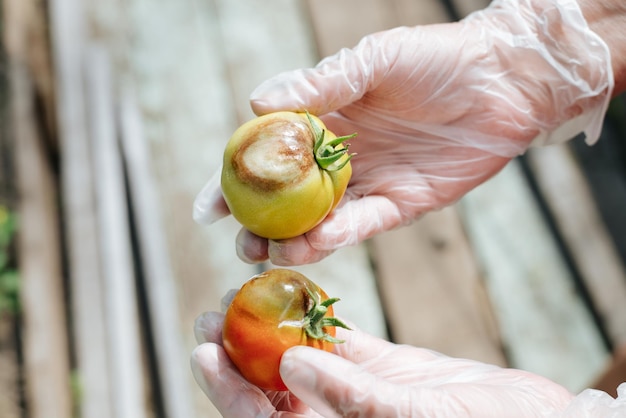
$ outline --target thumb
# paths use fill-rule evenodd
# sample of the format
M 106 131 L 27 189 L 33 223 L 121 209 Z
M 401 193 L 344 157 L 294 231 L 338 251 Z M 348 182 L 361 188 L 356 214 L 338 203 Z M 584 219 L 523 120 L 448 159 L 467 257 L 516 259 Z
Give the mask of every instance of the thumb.
M 365 93 L 375 86 L 376 80 L 382 76 L 388 61 L 384 56 L 384 48 L 380 47 L 381 40 L 378 34 L 366 36 L 354 49 L 342 49 L 338 53 L 323 60 L 314 68 L 303 69 L 282 73 L 264 82 L 253 91 L 250 97 L 251 106 L 254 112 L 259 115 L 282 110 L 300 111 L 305 110 L 317 115 L 322 115 L 338 109 L 362 98 Z
M 353 416 L 362 416 L 363 412 L 367 411 L 367 416 L 385 417 L 390 416 L 399 416 L 398 412 L 403 408 L 401 398 L 406 389 L 392 384 L 376 377 L 359 366 L 337 355 L 313 348 L 304 346 L 297 346 L 286 351 L 281 360 L 280 371 L 282 379 L 292 393 L 324 417 Z

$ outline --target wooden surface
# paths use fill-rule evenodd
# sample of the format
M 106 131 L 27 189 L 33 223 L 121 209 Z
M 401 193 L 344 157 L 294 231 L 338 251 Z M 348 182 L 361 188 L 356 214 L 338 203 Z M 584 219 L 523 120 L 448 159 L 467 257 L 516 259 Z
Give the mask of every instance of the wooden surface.
M 20 323 L 20 330 L 23 391 L 22 396 L 28 406 L 29 418 L 62 418 L 71 416 L 73 407 L 70 389 L 70 361 L 63 273 L 60 245 L 59 211 L 57 206 L 58 186 L 55 182 L 54 168 L 47 156 L 47 147 L 40 115 L 37 111 L 35 96 L 35 79 L 30 65 L 38 50 L 43 47 L 41 38 L 34 37 L 42 29 L 33 25 L 41 15 L 32 2 L 4 2 L 5 10 L 8 24 L 3 34 L 9 56 L 7 71 L 10 83 L 8 107 L 11 133 L 13 138 L 15 176 L 19 200 L 16 206 L 19 222 L 19 232 L 16 236 L 19 267 Z
M 57 189 L 53 181 L 52 168 L 45 156 L 43 144 L 32 123 L 35 119 L 33 103 L 29 100 L 31 85 L 15 62 L 11 69 L 13 91 L 21 100 L 13 100 L 16 146 L 16 161 L 18 185 L 21 194 L 19 210 L 21 223 L 17 249 L 22 256 L 19 263 L 20 281 L 20 294 L 23 328 L 22 334 L 26 401 L 29 406 L 29 416 L 36 418 L 63 418 L 71 415 L 70 377 L 69 356 L 61 258 L 59 247 L 60 235 L 56 202 Z
M 463 215 L 469 238 L 485 273 L 484 277 L 500 326 L 509 361 L 512 366 L 539 373 L 563 384 L 573 391 L 582 389 L 600 372 L 609 357 L 601 337 L 584 302 L 577 293 L 571 276 L 539 211 L 517 161 L 512 161 L 501 173 L 469 193 L 461 202 Z
M 205 310 L 219 310 L 221 296 L 271 264 L 247 265 L 237 258 L 233 243 L 240 226 L 230 217 L 208 226 L 196 224 L 191 217 L 195 196 L 219 167 L 225 142 L 238 125 L 252 117 L 247 98 L 256 85 L 279 72 L 314 65 L 322 57 L 356 44 L 363 35 L 396 26 L 444 22 L 483 6 L 485 1 L 458 2 L 390 0 L 234 0 L 161 0 L 156 8 L 150 0 L 48 0 L 54 69 L 54 106 L 41 104 L 53 116 L 58 139 L 59 173 L 60 199 L 69 301 L 71 365 L 80 381 L 79 416 L 88 418 L 117 416 L 209 417 L 220 416 L 197 386 L 189 369 L 189 355 L 195 345 L 193 320 Z M 297 268 L 341 300 L 335 311 L 371 333 L 398 342 L 426 347 L 451 355 L 534 371 L 577 391 L 596 381 L 610 363 L 610 349 L 623 343 L 625 325 L 624 264 L 596 207 L 585 178 L 564 147 L 531 151 L 524 166 L 518 160 L 454 206 L 429 214 L 407 227 L 386 233 L 355 247 L 342 249 L 320 263 Z M 45 83 L 38 81 L 33 87 L 51 97 Z

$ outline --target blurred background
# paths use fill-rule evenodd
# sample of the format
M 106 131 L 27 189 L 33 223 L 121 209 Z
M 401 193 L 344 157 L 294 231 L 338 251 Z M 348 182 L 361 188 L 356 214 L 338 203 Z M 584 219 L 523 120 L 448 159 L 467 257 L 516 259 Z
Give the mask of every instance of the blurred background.
M 193 319 L 206 310 L 219 310 L 220 296 L 271 265 L 248 266 L 235 257 L 234 239 L 239 227 L 230 217 L 208 227 L 195 224 L 191 218 L 193 199 L 220 164 L 224 144 L 236 127 L 253 116 L 248 104 L 249 93 L 262 81 L 282 71 L 311 66 L 342 48 L 354 46 L 363 35 L 392 27 L 453 21 L 489 4 L 483 0 L 2 0 L 0 67 L 0 416 L 4 418 L 219 417 L 192 379 L 188 358 L 195 345 Z M 594 386 L 613 393 L 626 374 L 623 352 L 626 342 L 626 106 L 622 97 L 612 102 L 600 142 L 589 148 L 580 137 L 564 145 L 532 150 L 452 207 L 430 214 L 407 227 L 339 251 L 320 263 L 297 268 L 341 300 L 335 311 L 371 333 L 393 341 L 427 347 L 447 354 L 537 372 L 575 391 Z

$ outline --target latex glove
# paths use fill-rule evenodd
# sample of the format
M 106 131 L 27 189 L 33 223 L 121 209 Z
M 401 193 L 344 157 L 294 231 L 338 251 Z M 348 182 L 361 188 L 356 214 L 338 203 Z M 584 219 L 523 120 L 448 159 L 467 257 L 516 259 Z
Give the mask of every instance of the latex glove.
M 366 36 L 354 49 L 345 49 L 319 63 L 317 67 L 285 73 L 263 83 L 252 93 L 251 104 L 257 115 L 282 110 L 305 110 L 321 116 L 329 129 L 339 135 L 358 133 L 350 148 L 354 152 L 352 181 L 340 206 L 317 227 L 303 236 L 281 241 L 266 241 L 244 230 L 237 237 L 237 252 L 244 261 L 261 262 L 268 258 L 277 265 L 294 265 L 315 262 L 341 247 L 356 244 L 378 233 L 406 224 L 427 212 L 453 203 L 473 188 L 496 174 L 510 159 L 523 153 L 531 143 L 543 144 L 567 140 L 584 130 L 589 144 L 598 138 L 613 86 L 609 51 L 605 43 L 590 31 L 575 0 L 501 0 L 457 23 L 399 28 Z M 195 203 L 194 216 L 197 221 L 209 223 L 229 213 L 220 194 L 218 178 L 213 180 L 200 192 Z
M 537 375 L 514 369 L 506 369 L 469 360 L 450 358 L 432 351 L 404 345 L 396 345 L 369 335 L 355 328 L 351 331 L 337 329 L 338 337 L 347 342 L 335 346 L 335 355 L 307 347 L 290 348 L 283 356 L 280 370 L 283 380 L 289 388 L 289 392 L 275 392 L 263 391 L 247 382 L 238 372 L 221 346 L 222 313 L 208 312 L 197 318 L 195 329 L 199 345 L 192 354 L 192 368 L 197 382 L 224 417 L 334 417 L 339 416 L 362 417 L 454 417 L 498 417 L 590 417 L 614 418 L 626 416 L 626 384 L 620 385 L 618 400 L 601 391 L 587 390 L 575 397 L 558 384 Z

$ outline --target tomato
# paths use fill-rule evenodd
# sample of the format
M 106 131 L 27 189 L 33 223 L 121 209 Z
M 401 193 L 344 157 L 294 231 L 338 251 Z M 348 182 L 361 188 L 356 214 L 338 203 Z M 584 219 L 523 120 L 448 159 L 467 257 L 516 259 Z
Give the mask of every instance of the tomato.
M 352 173 L 346 140 L 356 135 L 338 137 L 328 130 L 320 119 L 307 113 L 275 112 L 250 120 L 237 129 L 228 141 L 224 152 L 221 184 L 224 197 L 230 211 L 241 224 L 256 235 L 271 239 L 291 238 L 305 233 L 321 222 L 338 204 L 345 192 Z
M 330 352 L 335 344 L 344 342 L 335 338 L 335 326 L 349 328 L 334 316 L 332 306 L 338 299 L 328 297 L 324 290 L 302 274 L 289 269 L 273 269 L 252 277 L 235 295 L 225 314 L 223 329 L 223 346 L 232 361 L 247 380 L 263 389 L 281 391 L 288 390 L 279 375 L 279 366 L 282 355 L 288 348 L 298 345 L 306 345 Z

